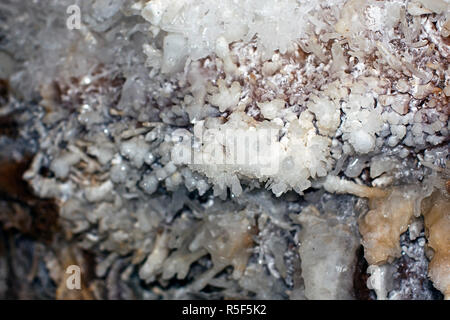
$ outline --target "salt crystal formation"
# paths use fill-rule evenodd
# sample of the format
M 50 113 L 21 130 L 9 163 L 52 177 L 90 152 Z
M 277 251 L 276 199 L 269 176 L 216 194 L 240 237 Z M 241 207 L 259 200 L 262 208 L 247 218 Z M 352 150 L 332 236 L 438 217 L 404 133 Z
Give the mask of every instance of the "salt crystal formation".
M 32 190 L 32 195 L 19 196 L 10 182 L 0 184 L 0 223 L 4 240 L 0 245 L 0 297 L 35 298 L 84 299 L 212 299 L 235 298 L 278 299 L 349 299 L 358 298 L 421 299 L 450 298 L 449 120 L 450 108 L 450 4 L 448 0 L 379 1 L 353 0 L 148 0 L 47 0 L 25 1 L 3 0 L 0 8 L 0 118 L 0 160 L 4 163 L 24 163 L 20 176 Z M 57 226 L 44 241 L 34 218 L 49 211 L 49 202 L 56 208 Z M 85 272 L 81 292 L 66 290 L 64 269 L 76 263 Z M 25 282 L 14 290 L 6 279 L 12 276 Z M 365 260 L 356 253 L 363 245 Z M 20 264 L 16 271 L 8 266 Z M 13 247 L 9 256 L 2 253 Z

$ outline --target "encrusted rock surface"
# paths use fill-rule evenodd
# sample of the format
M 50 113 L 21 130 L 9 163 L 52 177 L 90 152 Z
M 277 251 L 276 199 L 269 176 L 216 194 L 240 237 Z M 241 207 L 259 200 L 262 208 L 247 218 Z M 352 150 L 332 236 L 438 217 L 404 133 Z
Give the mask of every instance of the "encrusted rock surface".
M 284 0 L 209 1 L 197 0 L 47 0 L 25 1 L 3 0 L 0 6 L 0 282 L 0 297 L 79 299 L 212 299 L 235 298 L 280 299 L 351 299 L 355 298 L 432 299 L 449 297 L 449 220 L 450 10 L 448 1 Z M 74 293 L 65 287 L 64 269 L 73 264 L 83 267 L 82 290 Z M 74 8 L 80 8 L 80 25 L 68 29 L 68 23 Z M 368 270 L 358 249 L 362 243 Z

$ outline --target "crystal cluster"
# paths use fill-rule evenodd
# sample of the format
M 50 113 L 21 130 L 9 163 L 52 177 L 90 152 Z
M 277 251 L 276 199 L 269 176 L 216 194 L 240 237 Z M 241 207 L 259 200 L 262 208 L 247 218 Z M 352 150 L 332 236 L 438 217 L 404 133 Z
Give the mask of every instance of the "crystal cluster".
M 449 215 L 450 16 L 448 0 L 380 1 L 350 0 L 208 0 L 51 0 L 21 1 L 3 0 L 0 10 L 0 64 L 0 114 L 17 124 L 17 136 L 6 135 L 0 127 L 0 160 L 6 164 L 30 158 L 20 175 L 38 200 L 20 197 L 23 208 L 0 198 L 0 224 L 5 231 L 24 228 L 19 218 L 42 201 L 52 201 L 57 209 L 58 228 L 47 241 L 34 237 L 31 256 L 39 262 L 29 282 L 36 278 L 41 287 L 17 292 L 19 298 L 36 291 L 35 297 L 117 299 L 247 298 L 268 299 L 349 299 L 362 297 L 361 286 L 370 293 L 366 297 L 384 299 L 442 298 L 426 276 L 446 298 L 450 298 Z M 90 271 L 83 281 L 84 289 L 78 296 L 64 288 L 64 268 L 75 263 Z M 30 244 L 16 234 L 14 264 L 26 261 L 17 272 L 24 275 L 30 263 Z M 10 269 L 0 246 L 0 297 L 7 295 Z M 80 26 L 68 28 L 69 7 L 79 8 Z M 357 253 L 362 244 L 368 269 L 357 270 L 364 263 Z M 13 194 L 0 180 L 0 194 Z

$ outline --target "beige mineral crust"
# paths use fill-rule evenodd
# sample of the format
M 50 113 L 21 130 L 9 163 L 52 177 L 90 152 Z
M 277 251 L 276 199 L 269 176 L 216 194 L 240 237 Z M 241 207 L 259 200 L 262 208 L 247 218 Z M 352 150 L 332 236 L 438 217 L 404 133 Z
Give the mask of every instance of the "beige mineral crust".
M 412 217 L 420 215 L 420 206 L 421 200 L 425 197 L 423 188 L 419 186 L 407 186 L 395 187 L 385 190 L 378 188 L 372 188 L 335 177 L 327 177 L 322 186 L 328 191 L 335 193 L 348 193 L 369 199 L 369 211 L 359 220 L 359 230 L 362 236 L 362 241 L 365 251 L 365 257 L 370 265 L 381 264 L 388 262 L 399 256 L 401 252 L 399 243 L 400 235 L 407 230 Z
M 399 240 L 400 240 L 400 235 L 408 229 L 412 216 L 420 214 L 420 200 L 424 197 L 421 188 L 416 186 L 402 186 L 389 191 L 387 197 L 369 198 L 369 210 L 359 222 L 359 229 L 362 235 L 362 241 L 365 251 L 365 257 L 370 265 L 391 262 L 394 258 L 399 257 L 401 252 Z
M 433 281 L 434 285 L 449 299 L 450 272 L 450 202 L 445 183 L 435 173 L 421 184 L 392 187 L 386 190 L 358 185 L 341 179 L 328 177 L 323 185 L 326 190 L 337 193 L 350 193 L 369 199 L 369 211 L 360 218 L 359 225 L 365 257 L 370 266 L 368 272 L 372 274 L 368 281 L 368 286 L 376 291 L 378 299 L 386 299 L 389 291 L 388 285 L 393 272 L 389 264 L 401 255 L 400 236 L 411 227 L 413 217 L 424 216 L 427 233 L 428 245 L 433 251 L 429 269 L 429 276 Z M 443 170 L 438 168 L 439 175 Z
M 449 194 L 444 190 L 436 190 L 429 198 L 424 201 L 423 208 L 423 212 L 428 239 L 428 245 L 432 250 L 432 257 L 429 266 L 429 275 L 435 286 L 437 288 L 442 292 L 448 301 L 450 298 L 450 201 Z

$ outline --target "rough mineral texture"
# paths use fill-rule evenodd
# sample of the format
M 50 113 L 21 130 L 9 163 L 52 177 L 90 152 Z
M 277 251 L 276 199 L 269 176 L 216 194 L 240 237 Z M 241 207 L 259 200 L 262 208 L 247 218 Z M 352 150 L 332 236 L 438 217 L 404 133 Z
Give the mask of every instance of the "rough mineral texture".
M 450 4 L 448 0 L 241 0 L 2 0 L 0 7 L 0 298 L 21 299 L 434 299 L 450 298 L 450 176 L 449 172 L 450 58 Z M 66 285 L 68 266 L 81 267 L 81 290 L 71 290 Z

